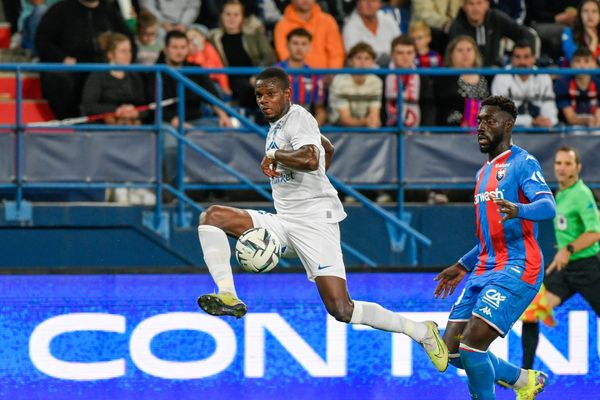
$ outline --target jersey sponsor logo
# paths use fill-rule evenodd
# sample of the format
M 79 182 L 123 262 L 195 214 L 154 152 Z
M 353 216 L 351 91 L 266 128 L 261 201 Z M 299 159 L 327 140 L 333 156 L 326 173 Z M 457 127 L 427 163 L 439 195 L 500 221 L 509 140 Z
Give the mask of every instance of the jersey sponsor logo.
M 479 311 L 486 315 L 491 317 L 492 316 L 492 312 L 490 308 L 486 306 L 486 307 L 479 309 Z
M 267 151 L 273 149 L 279 149 L 279 147 L 275 141 L 271 141 L 268 145 L 267 147 Z
M 497 181 L 499 181 L 503 179 L 506 175 L 506 169 L 504 168 L 502 168 L 497 171 L 496 176 Z
M 559 214 L 556 219 L 557 223 L 557 228 L 562 231 L 566 230 L 568 228 L 568 224 L 566 216 L 564 215 Z
M 504 199 L 504 195 L 502 191 L 498 189 L 497 189 L 493 191 L 484 191 L 486 192 L 477 193 L 474 197 L 474 204 L 476 205 L 480 203 L 481 202 L 486 202 L 492 200 L 495 196 L 495 198 Z
M 271 178 L 271 184 L 274 185 L 283 183 L 287 183 L 294 180 L 295 179 L 295 175 L 294 171 L 287 171 L 289 172 L 281 173 L 281 175 L 277 177 Z
M 496 168 L 500 169 L 509 167 L 512 164 L 510 163 L 498 163 L 500 164 L 495 164 L 495 168 Z
M 495 289 L 490 289 L 488 290 L 487 290 L 482 300 L 484 302 L 494 309 L 498 309 L 500 305 L 500 303 L 506 300 L 506 296 L 502 294 L 502 293 Z
M 540 171 L 536 171 L 532 173 L 531 179 L 539 183 L 546 184 L 546 182 L 543 176 Z

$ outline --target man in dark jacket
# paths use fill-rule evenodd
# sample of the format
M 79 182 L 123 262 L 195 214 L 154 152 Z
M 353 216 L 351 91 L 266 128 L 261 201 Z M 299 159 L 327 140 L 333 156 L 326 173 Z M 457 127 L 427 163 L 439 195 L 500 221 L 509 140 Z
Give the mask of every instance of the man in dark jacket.
M 465 0 L 461 10 L 452 24 L 449 31 L 450 40 L 457 36 L 464 35 L 471 36 L 476 42 L 482 55 L 485 66 L 497 65 L 501 65 L 500 42 L 503 37 L 507 37 L 511 39 L 515 42 L 526 41 L 530 43 L 533 49 L 535 46 L 535 38 L 531 31 L 520 25 L 503 12 L 496 9 L 490 9 L 489 0 Z
M 46 13 L 40 22 L 36 32 L 35 45 L 42 62 L 55 62 L 67 64 L 101 62 L 105 62 L 104 55 L 98 43 L 98 36 L 102 33 L 109 31 L 122 33 L 129 37 L 134 46 L 133 37 L 121 15 L 101 0 L 64 0 L 53 5 Z M 87 73 L 75 73 L 53 72 L 42 74 L 42 86 L 43 92 L 57 118 L 62 119 L 78 115 L 81 93 Z

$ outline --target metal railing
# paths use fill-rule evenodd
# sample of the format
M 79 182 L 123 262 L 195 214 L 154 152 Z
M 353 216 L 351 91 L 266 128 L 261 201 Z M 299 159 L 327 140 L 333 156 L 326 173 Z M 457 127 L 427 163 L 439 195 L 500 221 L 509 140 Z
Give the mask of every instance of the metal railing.
M 145 66 L 139 65 L 119 66 L 103 64 L 78 64 L 74 65 L 52 64 L 0 64 L 0 71 L 14 72 L 16 76 L 16 124 L 0 125 L 0 129 L 16 131 L 16 174 L 14 183 L 0 185 L 0 188 L 15 189 L 15 203 L 10 207 L 16 220 L 25 219 L 31 213 L 23 197 L 24 188 L 84 188 L 145 187 L 154 189 L 156 196 L 153 224 L 156 231 L 163 224 L 162 191 L 166 190 L 178 199 L 177 214 L 179 223 L 184 223 L 185 204 L 200 213 L 203 209 L 185 194 L 190 187 L 184 182 L 185 148 L 191 149 L 239 180 L 241 184 L 233 186 L 253 190 L 269 201 L 273 199 L 264 185 L 255 183 L 244 175 L 212 155 L 200 146 L 186 138 L 185 117 L 185 93 L 186 89 L 200 96 L 208 103 L 224 110 L 227 114 L 236 118 L 241 124 L 240 132 L 246 132 L 266 137 L 266 129 L 256 124 L 238 111 L 195 84 L 187 75 L 217 73 L 225 73 L 229 75 L 248 75 L 260 73 L 261 68 L 247 68 L 233 67 L 222 69 L 207 69 L 196 67 L 173 69 L 165 65 Z M 140 130 L 154 132 L 156 136 L 156 182 L 148 184 L 91 183 L 87 182 L 67 183 L 54 182 L 30 183 L 23 181 L 23 136 L 31 127 L 23 123 L 22 106 L 22 72 L 85 72 L 118 70 L 153 73 L 156 83 L 155 102 L 157 106 L 153 125 L 129 127 L 123 126 L 91 125 L 67 126 L 77 131 L 107 131 Z M 330 175 L 330 179 L 338 190 L 354 197 L 372 212 L 383 219 L 395 230 L 404 233 L 413 241 L 430 246 L 430 240 L 405 222 L 404 197 L 406 188 L 403 182 L 404 122 L 399 116 L 396 126 L 375 129 L 361 128 L 323 127 L 322 132 L 342 132 L 391 133 L 397 135 L 398 185 L 347 185 Z M 506 74 L 507 70 L 493 69 L 441 69 L 338 69 L 334 70 L 311 69 L 310 74 L 318 75 L 348 73 L 355 74 L 397 75 L 412 74 L 434 76 L 474 73 L 482 75 Z M 163 76 L 168 76 L 177 82 L 179 126 L 175 129 L 163 122 L 161 101 L 163 100 Z M 177 181 L 174 186 L 164 182 L 162 177 L 163 143 L 165 134 L 177 138 Z M 386 211 L 355 190 L 368 187 L 395 187 L 398 199 L 395 214 Z M 564 75 L 600 73 L 600 70 L 569 70 L 553 68 L 542 68 L 529 70 L 517 69 L 510 70 L 510 74 L 541 74 Z M 472 128 L 449 127 L 411 127 L 410 132 L 459 132 L 472 131 Z M 568 132 L 574 130 L 580 131 L 588 129 L 579 127 L 556 127 L 547 129 L 537 128 L 515 128 L 514 132 Z M 368 265 L 375 266 L 376 262 L 345 243 L 343 249 Z M 397 114 L 402 116 L 402 81 L 398 79 Z M 289 74 L 307 74 L 307 69 L 289 69 Z M 44 130 L 64 130 L 65 126 L 48 126 Z M 417 265 L 416 252 L 412 257 L 411 264 Z M 206 128 L 207 131 L 220 130 L 219 128 Z

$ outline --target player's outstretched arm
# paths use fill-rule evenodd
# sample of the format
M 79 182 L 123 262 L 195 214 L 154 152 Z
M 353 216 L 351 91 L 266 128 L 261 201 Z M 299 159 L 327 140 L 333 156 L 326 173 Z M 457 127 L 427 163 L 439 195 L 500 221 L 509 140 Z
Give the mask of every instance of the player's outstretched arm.
M 270 159 L 272 163 L 280 163 L 291 169 L 301 171 L 314 171 L 318 169 L 319 165 L 319 151 L 315 145 L 305 145 L 296 150 L 290 150 L 272 149 L 267 152 L 266 158 Z
M 554 200 L 552 196 L 548 194 L 544 194 L 539 196 L 532 202 L 528 204 L 514 203 L 508 201 L 497 197 L 493 199 L 494 203 L 499 206 L 499 211 L 504 214 L 501 221 L 504 222 L 510 219 L 518 218 L 536 221 L 540 221 L 553 218 L 556 213 L 556 208 Z
M 321 144 L 323 147 L 325 151 L 325 167 L 326 171 L 328 170 L 331 163 L 335 148 L 328 138 L 321 134 Z
M 468 272 L 463 265 L 458 262 L 453 265 L 445 269 L 433 279 L 438 282 L 437 286 L 434 292 L 435 298 L 439 298 L 440 294 L 444 300 L 448 296 L 453 294 L 456 288 Z

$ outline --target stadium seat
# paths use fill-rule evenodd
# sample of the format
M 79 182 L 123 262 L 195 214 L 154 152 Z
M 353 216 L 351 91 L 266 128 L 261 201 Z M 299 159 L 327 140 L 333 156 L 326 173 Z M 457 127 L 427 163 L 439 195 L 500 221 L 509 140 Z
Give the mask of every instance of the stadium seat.
M 11 33 L 11 31 L 10 24 L 5 22 L 0 22 L 0 48 L 7 49 L 10 47 Z
M 23 99 L 29 100 L 36 99 L 42 99 L 42 96 L 40 80 L 38 74 L 26 73 L 22 75 L 22 93 Z M 16 75 L 13 73 L 8 73 L 0 73 L 0 99 L 16 99 Z
M 48 104 L 45 100 L 23 100 L 23 107 L 22 118 L 24 123 L 40 122 L 44 121 L 53 120 L 54 116 Z M 0 100 L 0 124 L 12 124 L 16 123 L 16 101 L 12 99 L 4 100 Z

